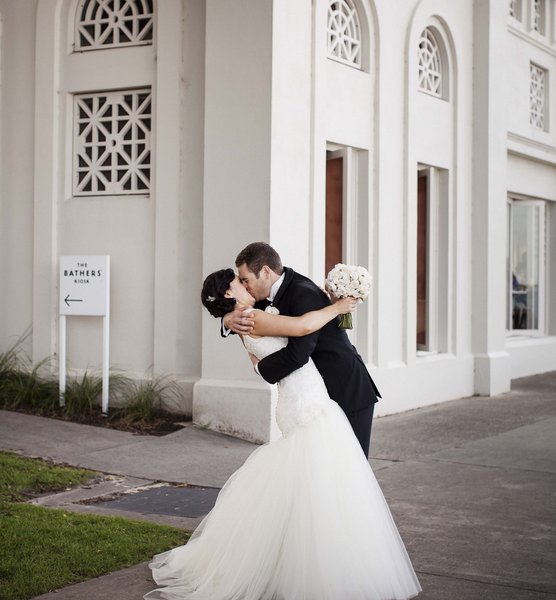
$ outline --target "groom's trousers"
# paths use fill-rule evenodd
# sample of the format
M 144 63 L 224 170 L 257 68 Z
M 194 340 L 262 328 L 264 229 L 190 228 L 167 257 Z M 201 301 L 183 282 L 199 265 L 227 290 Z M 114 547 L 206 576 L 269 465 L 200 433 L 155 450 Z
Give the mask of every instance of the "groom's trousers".
M 366 457 L 369 457 L 371 429 L 375 403 L 372 403 L 369 407 L 350 413 L 346 415 Z

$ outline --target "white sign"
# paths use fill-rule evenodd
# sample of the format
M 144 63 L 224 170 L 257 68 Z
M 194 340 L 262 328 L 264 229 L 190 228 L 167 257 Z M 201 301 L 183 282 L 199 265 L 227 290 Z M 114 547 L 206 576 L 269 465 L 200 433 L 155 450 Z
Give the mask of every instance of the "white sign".
M 109 284 L 110 256 L 60 256 L 59 315 L 82 315 L 105 316 L 109 314 Z

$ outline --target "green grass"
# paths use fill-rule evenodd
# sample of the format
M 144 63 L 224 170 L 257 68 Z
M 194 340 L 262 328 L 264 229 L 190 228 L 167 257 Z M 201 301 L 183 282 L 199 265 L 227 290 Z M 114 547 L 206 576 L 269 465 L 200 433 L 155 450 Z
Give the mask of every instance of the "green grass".
M 27 505 L 16 504 L 11 507 L 8 514 L 0 514 L 0 598 L 7 600 L 24 600 L 75 583 L 148 560 L 154 554 L 182 544 L 187 540 L 184 532 L 168 527 L 116 517 L 104 517 L 79 514 Z
M 51 491 L 59 491 L 92 479 L 95 473 L 87 470 L 62 467 L 48 464 L 43 461 L 30 459 L 8 452 L 0 452 L 0 502 L 24 500 L 26 496 L 39 494 Z
M 5 600 L 25 600 L 41 594 L 147 560 L 155 554 L 184 543 L 189 535 L 182 530 L 118 517 L 105 517 L 85 515 L 24 504 L 14 503 L 14 499 L 41 492 L 62 489 L 91 478 L 93 472 L 50 465 L 38 460 L 28 459 L 9 453 L 0 452 L 0 599 Z

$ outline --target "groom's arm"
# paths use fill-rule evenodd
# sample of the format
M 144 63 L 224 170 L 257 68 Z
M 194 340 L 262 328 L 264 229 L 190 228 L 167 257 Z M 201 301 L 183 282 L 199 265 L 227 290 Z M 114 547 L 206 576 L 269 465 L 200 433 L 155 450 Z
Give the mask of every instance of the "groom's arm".
M 258 371 L 268 383 L 276 383 L 308 362 L 309 358 L 318 342 L 320 331 L 306 336 L 290 338 L 286 347 L 262 359 L 258 364 Z M 295 296 L 290 301 L 289 309 L 290 316 L 298 316 L 307 312 L 320 309 L 330 303 L 327 297 L 317 288 L 307 286 L 296 292 Z

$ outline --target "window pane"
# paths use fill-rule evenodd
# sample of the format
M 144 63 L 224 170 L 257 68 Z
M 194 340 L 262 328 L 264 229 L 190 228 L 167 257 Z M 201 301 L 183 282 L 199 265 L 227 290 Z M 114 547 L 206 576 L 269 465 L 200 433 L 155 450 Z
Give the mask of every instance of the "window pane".
M 511 255 L 512 277 L 512 330 L 525 330 L 538 329 L 539 293 L 539 228 L 540 210 L 538 206 L 524 205 L 514 202 L 512 208 L 512 244 Z

